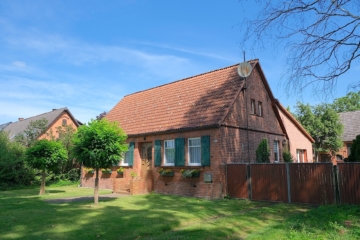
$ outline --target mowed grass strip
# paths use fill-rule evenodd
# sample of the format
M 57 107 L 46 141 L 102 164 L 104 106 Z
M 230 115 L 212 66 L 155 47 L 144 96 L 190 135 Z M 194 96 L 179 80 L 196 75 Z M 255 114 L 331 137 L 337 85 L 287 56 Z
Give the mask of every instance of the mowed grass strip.
M 43 196 L 38 196 L 38 189 L 19 190 L 0 192 L 0 239 L 245 239 L 356 239 L 360 239 L 360 206 L 335 205 L 315 207 L 310 205 L 280 204 L 265 202 L 254 202 L 242 200 L 217 200 L 211 201 L 202 199 L 154 194 L 122 197 L 117 199 L 100 200 L 99 206 L 92 205 L 92 200 L 59 204 L 53 204 L 43 201 L 49 199 L 82 196 L 89 196 L 93 195 L 93 189 L 87 189 L 72 186 L 66 187 L 47 188 L 47 194 Z M 102 194 L 111 192 L 102 190 Z

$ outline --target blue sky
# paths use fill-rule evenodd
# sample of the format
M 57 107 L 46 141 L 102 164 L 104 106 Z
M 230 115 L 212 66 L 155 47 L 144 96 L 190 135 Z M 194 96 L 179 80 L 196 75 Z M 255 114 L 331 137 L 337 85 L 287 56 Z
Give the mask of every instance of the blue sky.
M 20 117 L 26 118 L 50 111 L 54 108 L 68 107 L 75 117 L 81 121 L 87 122 L 102 112 L 110 110 L 125 95 L 201 73 L 235 64 L 243 61 L 243 50 L 239 46 L 241 37 L 240 24 L 243 17 L 250 17 L 257 14 L 256 6 L 252 6 L 252 1 L 247 1 L 242 4 L 235 0 L 185 0 L 179 1 L 159 0 L 155 1 L 133 0 L 111 1 L 77 0 L 48 1 L 44 0 L 23 1 L 1 0 L 0 5 L 0 123 L 15 121 Z M 280 81 L 286 66 L 284 60 L 287 53 L 269 46 L 264 49 L 252 51 L 245 49 L 247 60 L 258 57 L 275 96 L 284 106 L 293 106 L 297 100 L 312 104 L 320 103 L 324 98 L 315 97 L 310 88 L 300 95 L 288 97 Z M 347 94 L 347 84 L 359 74 L 359 66 L 355 66 L 351 72 L 340 78 L 338 86 L 333 95 L 327 97 L 326 102 Z

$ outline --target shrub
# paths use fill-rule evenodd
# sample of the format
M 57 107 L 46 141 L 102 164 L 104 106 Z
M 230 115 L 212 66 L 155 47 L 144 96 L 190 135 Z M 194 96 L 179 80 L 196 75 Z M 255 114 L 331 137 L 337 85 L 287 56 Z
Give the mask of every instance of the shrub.
M 283 150 L 283 158 L 284 162 L 294 162 L 294 158 L 291 154 L 288 148 L 289 147 L 285 147 Z
M 263 139 L 258 146 L 258 148 L 256 150 L 256 162 L 261 163 L 269 163 L 270 161 L 270 151 L 267 140 L 265 139 Z

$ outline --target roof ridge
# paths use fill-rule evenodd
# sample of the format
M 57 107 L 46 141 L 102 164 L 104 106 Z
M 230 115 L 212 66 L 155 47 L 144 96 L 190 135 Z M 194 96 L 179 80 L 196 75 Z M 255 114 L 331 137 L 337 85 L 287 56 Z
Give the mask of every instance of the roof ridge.
M 124 98 L 128 96 L 133 95 L 144 92 L 154 89 L 162 87 L 168 85 L 173 84 L 178 82 L 187 80 L 204 75 L 215 72 L 227 69 L 235 66 L 239 64 L 240 63 L 237 63 L 226 67 L 224 67 L 217 69 L 213 70 L 203 73 L 202 73 L 192 76 L 184 78 L 160 85 L 150 88 L 139 91 L 125 95 L 124 94 Z M 253 62 L 258 62 L 258 59 L 252 59 L 250 60 L 246 61 L 250 63 Z
M 42 115 L 47 114 L 54 111 L 58 110 L 62 110 L 63 109 L 64 110 L 68 108 L 66 107 L 61 108 L 57 109 L 47 112 L 43 113 L 33 116 L 27 118 L 23 118 L 25 119 L 21 121 L 29 120 L 29 119 L 37 117 Z M 21 122 L 19 120 L 15 122 L 12 123 L 14 123 Z

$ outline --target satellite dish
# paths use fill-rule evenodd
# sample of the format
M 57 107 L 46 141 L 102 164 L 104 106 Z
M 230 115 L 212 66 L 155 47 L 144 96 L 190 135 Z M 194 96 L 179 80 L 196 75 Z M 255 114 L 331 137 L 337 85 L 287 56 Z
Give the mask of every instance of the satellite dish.
M 244 62 L 240 63 L 237 70 L 240 77 L 244 78 L 248 77 L 251 73 L 252 69 L 251 65 L 247 62 Z

